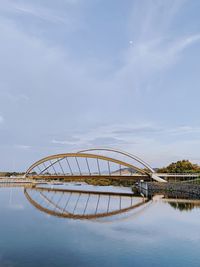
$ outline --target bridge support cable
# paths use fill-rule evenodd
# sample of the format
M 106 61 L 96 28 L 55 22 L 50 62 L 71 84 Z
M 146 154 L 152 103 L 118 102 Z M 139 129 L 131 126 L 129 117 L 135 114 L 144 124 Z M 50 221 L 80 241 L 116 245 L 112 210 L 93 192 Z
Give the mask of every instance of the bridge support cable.
M 56 194 L 56 190 L 53 195 L 52 193 L 52 197 L 51 197 L 49 202 L 47 206 L 48 208 L 50 203 L 52 205 L 53 200 Z
M 120 196 L 120 200 L 119 205 L 121 211 L 121 194 Z
M 79 170 L 80 175 L 82 176 L 82 175 L 79 163 L 77 157 L 75 157 L 76 162 Z
M 43 161 L 42 165 L 43 163 L 44 169 L 39 173 L 42 174 L 51 167 L 54 163 L 52 165 L 51 161 L 50 163 L 47 167 Z
M 43 171 L 48 169 L 48 168 L 44 162 L 42 163 L 44 167 L 44 170 L 41 172 L 45 172 Z
M 97 203 L 96 207 L 95 214 L 97 214 L 99 203 L 100 199 L 100 195 L 99 193 Z
M 52 167 L 53 170 L 56 175 L 57 175 L 57 172 L 54 166 L 55 164 L 60 162 L 62 159 L 61 157 L 60 159 L 58 159 L 54 162 L 52 163 L 51 159 L 50 161 L 49 159 L 50 164 L 46 167 L 45 168 L 42 172 L 43 174 L 44 172 L 45 171 L 51 167 Z M 44 162 L 43 161 L 43 165 L 46 166 Z
M 35 197 L 35 201 L 40 204 L 41 203 L 43 202 L 43 199 L 40 198 L 40 200 L 36 200 L 40 197 L 41 193 L 38 193 Z
M 55 169 L 54 164 L 56 162 L 52 163 L 50 159 L 50 162 L 53 169 L 56 175 L 57 175 L 57 173 Z
M 38 192 L 40 193 L 38 194 L 42 196 L 42 199 L 41 197 L 39 202 L 39 200 L 37 201 L 39 205 L 41 205 L 45 202 L 44 201 L 46 202 L 43 196 L 42 192 Z
M 97 164 L 99 176 L 101 175 L 99 163 L 98 157 L 97 159 Z
M 42 163 L 45 169 L 48 167 L 46 165 L 44 161 L 43 163 Z
M 71 174 L 73 177 L 73 174 L 69 161 L 67 157 L 65 157 L 67 163 Z
M 40 192 L 38 193 L 42 196 L 42 200 L 45 201 L 46 204 L 47 202 L 47 206 L 45 207 L 49 207 L 49 205 L 53 206 L 54 208 L 55 204 L 54 205 L 53 200 L 54 196 L 51 196 L 53 197 L 49 199 L 45 194 L 46 193 Z M 38 202 L 39 205 L 43 204 L 42 203 L 41 201 L 40 203 Z
M 86 203 L 83 214 L 84 216 L 87 209 L 88 203 L 90 198 L 90 194 L 89 193 Z
M 85 160 L 86 158 L 86 162 L 89 173 L 90 176 L 91 174 L 91 173 L 88 160 L 86 156 Z
M 119 165 L 119 169 L 120 175 L 121 177 L 121 165 Z
M 53 161 L 49 160 L 50 163 L 47 167 L 43 161 L 42 165 L 43 164 L 44 167 L 45 165 L 45 169 L 44 169 L 39 173 L 42 174 L 51 167 L 52 167 L 53 170 L 56 175 L 57 175 L 57 173 L 54 167 L 54 164 L 58 162 L 57 161 L 52 163 L 52 162 Z
M 108 167 L 109 176 L 111 176 L 110 163 L 111 162 L 107 161 Z
M 72 194 L 72 192 L 70 192 L 69 196 L 65 205 L 62 211 L 62 213 L 66 212 L 66 209 L 71 198 Z
M 108 200 L 107 213 L 109 212 L 110 204 L 110 194 Z
M 37 167 L 39 171 L 39 175 L 40 175 L 42 171 L 40 167 L 39 166 L 38 164 Z
M 41 192 L 41 194 L 47 202 L 48 203 L 52 205 L 54 209 L 53 211 L 56 211 L 56 209 L 61 210 L 61 208 L 56 204 L 51 200 L 53 199 L 49 199 L 45 194 Z
M 59 160 L 58 162 L 61 170 L 63 174 L 64 176 L 65 174 L 65 173 L 62 166 L 60 161 L 62 160 Z
M 55 209 L 54 209 L 54 212 L 56 210 L 57 207 L 60 207 L 58 205 L 63 197 L 63 198 L 64 192 L 62 192 L 61 197 L 58 199 L 57 203 L 55 204 Z M 60 209 L 60 208 L 59 209 Z
M 82 193 L 79 193 L 75 206 L 73 210 L 73 215 L 75 211 L 79 201 L 81 194 Z

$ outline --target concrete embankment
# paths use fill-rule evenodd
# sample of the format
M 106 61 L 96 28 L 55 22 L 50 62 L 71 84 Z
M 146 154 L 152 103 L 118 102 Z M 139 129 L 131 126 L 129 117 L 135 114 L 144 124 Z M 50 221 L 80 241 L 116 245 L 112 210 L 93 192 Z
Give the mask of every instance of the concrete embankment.
M 148 184 L 147 182 L 148 191 L 148 195 L 160 194 L 161 193 L 166 195 L 170 197 L 174 197 L 177 196 L 177 197 L 181 196 L 196 198 L 200 198 L 200 185 L 195 184 L 181 183 L 169 183 L 171 182 L 165 183 L 149 182 Z

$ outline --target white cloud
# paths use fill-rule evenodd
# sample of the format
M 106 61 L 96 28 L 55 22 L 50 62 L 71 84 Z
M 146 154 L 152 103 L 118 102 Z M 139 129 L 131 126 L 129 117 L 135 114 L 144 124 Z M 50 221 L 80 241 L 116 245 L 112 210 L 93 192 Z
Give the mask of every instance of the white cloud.
M 54 139 L 50 142 L 53 144 L 66 145 L 73 145 L 76 143 L 72 141 L 66 141 L 68 140 L 64 141 L 66 140 L 58 140 Z

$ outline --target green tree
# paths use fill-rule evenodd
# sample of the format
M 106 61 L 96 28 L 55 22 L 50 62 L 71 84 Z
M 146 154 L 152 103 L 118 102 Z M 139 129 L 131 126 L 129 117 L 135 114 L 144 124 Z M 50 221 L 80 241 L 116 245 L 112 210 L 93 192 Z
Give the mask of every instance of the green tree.
M 191 163 L 189 160 L 182 160 L 180 161 L 174 162 L 169 165 L 166 167 L 161 168 L 156 172 L 165 173 L 195 173 L 200 172 L 200 166 L 196 164 Z

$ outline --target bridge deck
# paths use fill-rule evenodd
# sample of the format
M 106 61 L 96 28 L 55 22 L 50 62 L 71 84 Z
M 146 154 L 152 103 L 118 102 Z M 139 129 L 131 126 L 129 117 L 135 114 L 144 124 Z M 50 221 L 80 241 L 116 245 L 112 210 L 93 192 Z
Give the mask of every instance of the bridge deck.
M 148 176 L 142 175 L 138 175 L 139 174 L 135 175 L 109 175 L 81 175 L 48 175 L 28 176 L 29 179 L 49 179 L 53 180 L 55 179 L 78 180 L 78 181 L 82 180 L 91 179 L 106 179 L 123 180 L 132 180 L 137 181 L 142 179 L 143 180 L 148 180 L 151 178 Z

